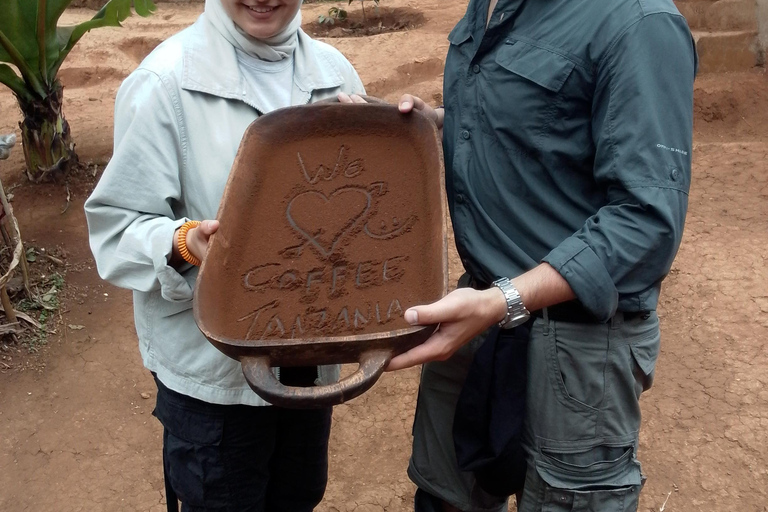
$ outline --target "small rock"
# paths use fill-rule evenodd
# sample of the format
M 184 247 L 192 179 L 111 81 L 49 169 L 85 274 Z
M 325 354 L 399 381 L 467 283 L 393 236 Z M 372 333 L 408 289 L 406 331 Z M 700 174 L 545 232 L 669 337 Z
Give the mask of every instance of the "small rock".
M 140 396 L 144 399 L 150 399 L 151 397 L 151 393 L 146 392 L 142 392 Z

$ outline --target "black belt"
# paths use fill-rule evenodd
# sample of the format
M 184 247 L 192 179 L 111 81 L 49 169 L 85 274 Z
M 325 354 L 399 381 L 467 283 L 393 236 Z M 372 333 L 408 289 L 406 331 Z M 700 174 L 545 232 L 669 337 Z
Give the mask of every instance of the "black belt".
M 547 308 L 547 315 L 549 319 L 556 321 L 585 324 L 594 324 L 601 323 L 577 300 L 570 301 L 551 306 Z M 631 312 L 623 311 L 623 316 L 625 321 L 639 318 L 647 319 L 650 315 L 650 311 L 635 311 Z M 479 290 L 488 289 L 491 285 L 469 276 L 466 285 Z M 543 310 L 532 311 L 531 316 L 537 318 L 543 318 Z
M 551 320 L 563 322 L 586 324 L 594 324 L 601 323 L 578 301 L 575 300 L 551 306 L 547 308 L 547 317 Z M 637 318 L 647 319 L 650 315 L 650 311 L 621 311 L 624 321 L 630 321 Z M 538 310 L 531 313 L 533 317 L 543 318 L 544 314 L 544 310 Z

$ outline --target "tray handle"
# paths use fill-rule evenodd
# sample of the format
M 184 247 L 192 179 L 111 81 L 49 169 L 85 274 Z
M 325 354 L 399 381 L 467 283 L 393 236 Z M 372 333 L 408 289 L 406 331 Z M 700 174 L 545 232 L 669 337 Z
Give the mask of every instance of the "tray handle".
M 359 367 L 356 372 L 337 383 L 323 386 L 307 387 L 292 387 L 283 385 L 275 376 L 272 371 L 268 357 L 242 357 L 241 362 L 244 375 L 251 388 L 263 399 L 273 405 L 286 408 L 296 408 L 307 409 L 322 408 L 340 404 L 358 396 L 371 388 L 381 375 L 393 356 L 390 351 L 369 351 L 361 354 L 359 361 Z

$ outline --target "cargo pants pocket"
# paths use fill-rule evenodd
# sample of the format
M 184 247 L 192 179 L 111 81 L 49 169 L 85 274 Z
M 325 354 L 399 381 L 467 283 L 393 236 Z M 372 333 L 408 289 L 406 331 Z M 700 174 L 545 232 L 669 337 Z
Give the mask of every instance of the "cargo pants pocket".
M 540 479 L 543 512 L 636 512 L 638 505 L 639 496 L 643 481 L 639 462 L 634 458 L 634 446 L 597 446 L 579 453 L 569 453 L 542 451 L 539 459 L 536 463 L 536 471 Z
M 596 436 L 597 424 L 605 392 L 605 374 L 609 328 L 603 325 L 587 326 L 557 322 L 546 323 L 538 319 L 533 327 L 529 347 L 527 418 L 531 439 L 540 438 L 563 441 L 590 439 Z
M 640 486 L 630 486 L 632 487 L 594 491 L 567 491 L 553 490 L 546 496 L 542 512 L 633 512 L 637 511 Z

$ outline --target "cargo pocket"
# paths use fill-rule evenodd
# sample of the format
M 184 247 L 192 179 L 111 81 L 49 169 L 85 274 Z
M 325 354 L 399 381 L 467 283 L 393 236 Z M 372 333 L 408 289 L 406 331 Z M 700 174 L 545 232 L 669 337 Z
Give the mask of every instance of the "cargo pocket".
M 639 496 L 643 481 L 639 463 L 634 457 L 634 448 L 628 447 L 599 446 L 579 453 L 566 453 L 542 451 L 541 457 L 536 464 L 537 472 L 543 482 L 543 493 L 542 512 L 636 512 L 638 504 Z

